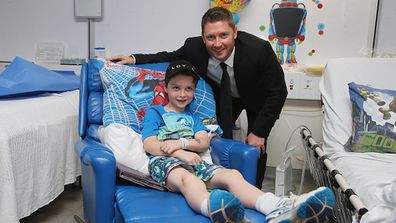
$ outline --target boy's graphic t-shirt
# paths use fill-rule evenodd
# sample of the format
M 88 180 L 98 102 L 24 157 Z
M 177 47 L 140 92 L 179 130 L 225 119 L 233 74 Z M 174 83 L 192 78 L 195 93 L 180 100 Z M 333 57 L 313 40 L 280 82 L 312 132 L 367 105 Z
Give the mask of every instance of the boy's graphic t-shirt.
M 160 127 L 159 129 L 159 133 L 156 137 L 160 140 L 173 139 L 185 138 L 189 138 L 193 136 L 194 134 L 193 130 L 194 122 L 193 118 L 185 113 L 165 112 L 167 113 L 162 114 L 162 118 L 165 124 L 165 125 Z
M 203 130 L 207 131 L 207 129 L 201 122 L 187 107 L 185 111 L 180 113 L 174 112 L 166 112 L 161 104 L 157 106 L 152 106 L 147 112 L 144 119 L 144 127 L 142 132 L 142 136 L 143 140 L 150 136 L 156 135 L 158 140 L 162 141 L 170 139 L 191 138 L 193 137 L 195 133 Z

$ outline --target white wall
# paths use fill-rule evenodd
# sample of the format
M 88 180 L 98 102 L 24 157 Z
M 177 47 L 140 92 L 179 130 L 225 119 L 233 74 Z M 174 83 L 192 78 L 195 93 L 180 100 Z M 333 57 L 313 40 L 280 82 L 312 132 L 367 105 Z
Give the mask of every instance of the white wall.
M 395 42 L 396 28 L 396 1 L 392 0 L 381 0 L 380 3 L 378 22 L 377 32 L 376 43 L 375 47 L 381 55 L 378 56 L 387 56 L 386 54 L 392 54 L 388 56 L 391 56 L 396 57 L 396 46 Z
M 200 34 L 200 20 L 203 13 L 209 8 L 208 0 L 169 0 L 165 1 L 151 0 L 104 0 L 104 18 L 95 21 L 95 38 L 97 47 L 105 47 L 108 51 L 107 55 L 124 54 L 135 52 L 152 52 L 177 49 L 184 41 L 186 37 Z M 65 46 L 64 57 L 79 57 L 86 58 L 88 54 L 88 23 L 86 19 L 77 20 L 73 16 L 73 0 L 1 0 L 0 15 L 0 39 L 0 60 L 10 60 L 18 55 L 28 59 L 34 59 L 35 45 L 39 42 L 62 42 Z M 300 63 L 311 64 L 325 64 L 328 58 L 351 56 L 359 56 L 361 49 L 367 47 L 368 38 L 370 30 L 370 16 L 373 0 L 366 1 L 352 0 L 320 1 L 302 0 L 298 2 L 304 3 L 308 11 L 306 35 L 306 39 L 302 44 L 297 46 L 296 56 Z M 261 0 L 250 1 L 250 3 L 239 13 L 240 19 L 239 29 L 248 31 L 262 38 L 266 39 L 268 35 L 269 19 L 269 12 L 274 2 L 279 4 L 280 0 L 265 1 Z M 317 27 L 319 23 L 325 24 L 325 34 L 319 37 Z M 308 53 L 313 49 L 317 50 L 315 54 L 309 57 Z M 320 2 L 324 5 L 322 9 L 318 8 L 316 2 Z M 259 29 L 262 24 L 267 28 L 264 32 Z
M 324 65 L 329 58 L 356 56 L 360 56 L 360 49 L 368 47 L 368 39 L 370 30 L 370 16 L 373 0 L 364 1 L 354 0 L 343 1 L 345 0 L 322 1 L 300 0 L 299 3 L 303 3 L 306 7 L 307 13 L 306 34 L 306 39 L 301 45 L 297 45 L 296 54 L 297 60 L 301 63 L 312 65 Z M 262 38 L 267 39 L 268 35 L 269 19 L 269 11 L 273 4 L 280 1 L 256 1 L 251 2 L 240 14 L 241 18 L 240 27 L 253 33 Z M 325 24 L 324 35 L 318 35 L 318 26 L 320 23 Z M 258 27 L 263 24 L 266 28 L 265 32 L 260 31 Z M 316 52 L 312 57 L 307 54 L 314 48 Z M 318 8 L 316 2 L 321 2 L 324 8 Z
M 0 61 L 10 61 L 17 55 L 29 60 L 33 60 L 35 56 L 35 47 L 38 42 L 60 42 L 64 44 L 65 51 L 64 55 L 67 57 L 87 57 L 88 53 L 88 30 L 87 32 L 88 23 L 84 20 L 75 20 L 73 13 L 73 0 L 0 0 Z
M 165 1 L 151 0 L 138 1 L 134 0 L 118 0 L 114 1 L 104 1 L 104 19 L 95 23 L 96 36 L 96 47 L 106 47 L 108 55 L 124 54 L 128 55 L 134 52 L 151 52 L 175 50 L 181 46 L 187 37 L 192 36 L 200 35 L 200 20 L 204 12 L 209 8 L 208 1 L 186 0 L 167 0 Z
M 200 19 L 209 6 L 208 1 L 186 0 L 175 0 L 161 1 L 149 0 L 143 1 L 120 0 L 116 1 L 105 1 L 105 15 L 103 20 L 96 23 L 96 47 L 107 47 L 108 55 L 123 54 L 129 54 L 133 52 L 154 52 L 166 50 L 175 50 L 182 45 L 186 37 L 200 35 Z M 324 65 L 328 58 L 340 57 L 359 56 L 361 50 L 370 46 L 368 42 L 371 35 L 370 24 L 373 0 L 365 1 L 352 0 L 344 1 L 323 1 L 323 8 L 319 9 L 316 3 L 310 0 L 300 1 L 305 4 L 307 10 L 306 39 L 302 44 L 297 46 L 296 55 L 300 63 L 318 65 Z M 252 1 L 239 13 L 240 17 L 239 29 L 250 32 L 264 39 L 268 38 L 269 18 L 269 12 L 273 4 L 280 1 L 257 1 Z M 317 26 L 321 23 L 325 25 L 325 35 L 319 36 Z M 314 48 L 316 52 L 312 57 L 307 54 Z M 260 25 L 267 27 L 264 31 L 259 30 Z

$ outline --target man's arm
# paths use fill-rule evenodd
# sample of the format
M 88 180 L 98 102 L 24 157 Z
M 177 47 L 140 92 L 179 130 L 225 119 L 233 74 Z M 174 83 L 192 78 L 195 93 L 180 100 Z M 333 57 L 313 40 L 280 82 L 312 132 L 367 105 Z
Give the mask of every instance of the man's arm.
M 282 109 L 287 96 L 287 90 L 284 78 L 283 70 L 278 62 L 270 44 L 267 42 L 266 46 L 264 46 L 262 54 L 265 54 L 266 56 L 261 57 L 261 63 L 258 63 L 262 66 L 258 71 L 263 73 L 262 77 L 266 79 L 262 82 L 266 84 L 263 87 L 265 90 L 266 99 L 259 112 L 255 122 L 252 127 L 252 131 L 255 135 L 260 137 L 267 138 L 276 120 L 278 119 Z
M 135 64 L 135 59 L 133 55 L 128 56 L 122 55 L 116 55 L 118 56 L 114 56 L 106 58 L 107 61 L 109 61 L 120 64 Z
M 139 64 L 152 63 L 165 62 L 169 62 L 181 59 L 183 59 L 184 51 L 184 46 L 182 46 L 182 47 L 175 51 L 171 52 L 167 52 L 165 51 L 152 54 L 144 54 L 140 53 L 136 54 L 132 54 L 128 56 L 124 55 L 119 55 L 106 58 L 107 61 L 111 61 L 120 64 Z
M 194 62 L 191 57 L 195 56 L 200 53 L 198 51 L 206 48 L 201 48 L 203 44 L 201 36 L 191 37 L 186 39 L 183 45 L 178 49 L 174 51 L 169 52 L 165 51 L 162 52 L 145 54 L 141 53 L 134 53 L 128 56 L 122 55 L 115 56 L 107 58 L 105 60 L 116 62 L 120 64 L 139 64 L 152 63 L 165 62 L 169 62 L 182 59 L 187 60 L 190 62 Z

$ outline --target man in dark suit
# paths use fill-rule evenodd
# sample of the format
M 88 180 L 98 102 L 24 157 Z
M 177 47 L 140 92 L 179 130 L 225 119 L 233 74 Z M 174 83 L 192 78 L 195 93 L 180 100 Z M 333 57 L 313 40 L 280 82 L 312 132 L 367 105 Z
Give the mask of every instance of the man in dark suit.
M 264 177 L 267 159 L 266 146 L 266 140 L 275 122 L 278 118 L 285 101 L 287 94 L 283 71 L 269 42 L 245 32 L 237 31 L 231 12 L 224 8 L 216 7 L 208 10 L 204 15 L 201 23 L 202 33 L 200 37 L 188 38 L 182 47 L 172 52 L 161 52 L 154 54 L 135 54 L 128 56 L 116 56 L 108 58 L 108 60 L 116 60 L 123 64 L 135 64 L 171 61 L 183 59 L 193 63 L 201 77 L 213 86 L 217 107 L 217 114 L 220 125 L 224 131 L 223 137 L 232 138 L 232 125 L 238 117 L 243 109 L 246 109 L 248 121 L 248 135 L 245 143 L 259 148 L 261 153 L 257 170 L 256 187 L 261 188 Z M 232 97 L 220 96 L 224 87 L 222 80 L 225 72 L 229 78 L 228 87 Z M 221 101 L 229 100 L 229 108 L 222 108 Z M 231 112 L 229 120 L 224 113 L 227 109 Z

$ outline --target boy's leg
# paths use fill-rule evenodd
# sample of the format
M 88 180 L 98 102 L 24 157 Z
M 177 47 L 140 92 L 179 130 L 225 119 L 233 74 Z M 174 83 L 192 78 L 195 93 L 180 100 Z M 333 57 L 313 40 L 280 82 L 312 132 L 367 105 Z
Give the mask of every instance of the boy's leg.
M 216 190 L 211 190 L 210 195 L 208 208 L 211 221 L 216 223 L 219 222 L 229 222 L 238 223 L 245 222 L 245 210 L 240 200 L 236 196 L 229 192 L 224 190 L 214 189 Z
M 212 222 L 225 222 L 226 220 L 230 220 L 230 222 L 241 222 L 244 217 L 244 208 L 238 199 L 232 194 L 226 191 L 218 190 L 214 190 L 209 193 L 204 182 L 200 179 L 185 169 L 180 167 L 176 167 L 169 172 L 166 182 L 167 187 L 172 191 L 177 192 L 181 192 L 186 199 L 190 207 L 195 211 L 211 218 Z
M 239 172 L 239 171 L 231 169 L 222 168 L 216 172 L 211 180 L 207 182 L 208 188 L 214 188 L 223 189 L 228 191 L 235 195 L 242 203 L 246 208 L 255 209 L 256 207 L 256 199 L 265 193 L 254 186 L 247 182 Z
M 199 179 L 194 175 L 185 169 L 180 167 L 176 167 L 170 171 L 166 183 L 167 187 L 172 191 L 177 192 L 181 192 L 186 199 L 190 207 L 196 212 L 201 213 L 201 205 L 203 201 L 208 199 L 210 194 L 207 190 L 205 183 Z

